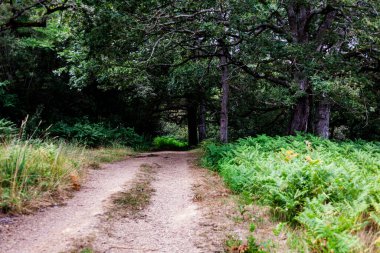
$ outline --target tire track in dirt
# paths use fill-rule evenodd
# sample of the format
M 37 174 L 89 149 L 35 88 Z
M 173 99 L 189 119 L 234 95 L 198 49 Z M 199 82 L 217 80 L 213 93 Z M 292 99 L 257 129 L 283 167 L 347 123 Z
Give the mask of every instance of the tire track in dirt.
M 92 249 L 96 252 L 107 252 L 111 253 L 124 252 L 136 253 L 139 252 L 168 252 L 173 253 L 178 252 L 190 252 L 195 253 L 203 251 L 196 247 L 195 242 L 196 231 L 200 214 L 197 206 L 193 201 L 193 193 L 192 188 L 194 180 L 187 162 L 189 154 L 184 152 L 162 152 L 155 153 L 156 157 L 150 160 L 150 165 L 154 167 L 154 179 L 151 184 L 152 187 L 155 191 L 151 199 L 151 204 L 137 215 L 131 215 L 126 217 L 120 216 L 110 217 L 112 218 L 102 217 L 106 222 L 101 222 L 94 233 L 88 238 L 84 239 L 82 247 L 87 247 Z
M 133 179 L 140 166 L 143 162 L 138 159 L 132 159 L 116 163 L 103 165 L 103 170 L 90 170 L 85 184 L 79 192 L 63 206 L 52 208 L 48 208 L 32 215 L 16 217 L 7 229 L 4 225 L 0 225 L 0 252 L 15 253 L 40 253 L 47 252 L 51 253 L 64 251 L 69 243 L 79 236 L 85 235 L 95 227 L 99 219 L 99 217 L 104 211 L 104 206 L 111 195 L 121 190 L 124 184 Z

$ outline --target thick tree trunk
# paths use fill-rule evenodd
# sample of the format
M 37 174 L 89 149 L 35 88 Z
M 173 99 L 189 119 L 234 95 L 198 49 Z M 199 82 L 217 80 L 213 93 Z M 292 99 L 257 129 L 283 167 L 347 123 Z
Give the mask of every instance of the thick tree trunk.
M 309 119 L 310 113 L 310 97 L 308 93 L 309 88 L 310 84 L 307 78 L 300 70 L 296 70 L 294 74 L 294 80 L 298 85 L 300 90 L 306 94 L 299 98 L 295 107 L 293 113 L 289 128 L 289 134 L 293 134 L 293 135 L 297 132 L 306 132 L 308 128 Z M 287 7 L 289 25 L 292 36 L 294 42 L 300 44 L 307 43 L 309 36 L 307 28 L 307 21 L 309 17 L 310 13 L 310 8 L 305 6 L 299 6 L 295 1 Z
M 323 98 L 322 99 L 318 104 L 316 110 L 316 112 L 315 133 L 319 136 L 323 138 L 329 138 L 330 136 L 329 128 L 330 124 L 331 103 L 330 102 L 326 94 L 323 94 Z
M 310 112 L 311 102 L 312 104 L 310 93 L 311 87 L 306 76 L 298 75 L 303 71 L 297 68 L 298 73 L 295 74 L 295 80 L 299 85 L 300 89 L 307 94 L 298 100 L 294 110 L 289 130 L 289 134 L 295 134 L 296 131 L 307 132 L 308 128 L 308 122 L 310 122 L 311 130 L 318 135 L 325 138 L 329 138 L 329 129 L 330 113 L 331 107 L 329 101 L 323 98 L 313 113 Z M 310 5 L 305 2 L 295 1 L 290 1 L 287 7 L 288 21 L 293 43 L 300 44 L 308 43 L 311 39 L 318 45 L 316 49 L 317 53 L 322 51 L 326 34 L 328 30 L 330 30 L 335 19 L 338 13 L 338 11 L 331 7 L 326 8 L 323 17 L 323 22 L 320 24 L 315 36 L 310 36 L 309 31 L 311 19 L 312 19 L 316 12 L 312 12 Z M 315 115 L 315 119 L 314 123 L 311 115 Z
M 296 69 L 294 75 L 295 82 L 298 84 L 300 90 L 306 94 L 299 98 L 295 106 L 292 117 L 288 132 L 293 135 L 297 132 L 306 132 L 308 129 L 308 125 L 310 113 L 310 99 L 309 92 L 310 86 L 308 78 L 302 72 L 302 70 Z M 303 5 L 299 5 L 298 2 L 291 2 L 288 6 L 287 10 L 289 25 L 292 37 L 294 43 L 301 44 L 307 43 L 309 40 L 308 25 L 308 21 L 311 14 L 311 10 L 309 6 Z
M 195 103 L 191 102 L 190 102 L 187 107 L 187 111 L 188 131 L 188 142 L 189 146 L 196 146 L 198 143 L 197 121 L 197 106 Z
M 298 132 L 306 132 L 308 129 L 308 124 L 310 113 L 310 97 L 308 93 L 309 89 L 309 84 L 307 78 L 304 77 L 300 78 L 300 74 L 296 74 L 296 79 L 299 85 L 300 90 L 306 93 L 301 97 L 298 100 L 294 109 L 289 129 L 289 134 L 295 135 L 297 131 Z
M 308 128 L 308 121 L 310 113 L 309 98 L 308 96 L 304 96 L 298 100 L 297 104 L 293 112 L 293 114 L 289 131 L 290 132 L 288 133 L 293 135 L 297 133 L 295 132 L 306 132 Z
M 206 108 L 204 99 L 202 99 L 199 110 L 199 123 L 198 127 L 199 141 L 200 142 L 206 139 L 207 138 L 206 123 Z
M 221 88 L 222 94 L 221 103 L 220 124 L 220 140 L 223 144 L 228 142 L 228 109 L 229 91 L 228 70 L 227 62 L 227 58 L 224 54 L 220 57 L 221 79 Z

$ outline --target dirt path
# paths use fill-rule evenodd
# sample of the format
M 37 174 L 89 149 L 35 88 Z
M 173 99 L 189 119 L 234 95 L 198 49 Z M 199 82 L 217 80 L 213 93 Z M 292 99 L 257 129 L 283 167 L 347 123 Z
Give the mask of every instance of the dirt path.
M 192 187 L 194 180 L 187 160 L 191 157 L 188 153 L 174 152 L 162 152 L 160 153 L 154 153 L 155 157 L 145 158 L 140 158 L 144 163 L 155 167 L 154 181 L 152 183 L 152 187 L 155 191 L 152 197 L 150 205 L 135 218 L 118 216 L 116 218 L 109 218 L 104 222 L 100 223 L 95 232 L 90 236 L 89 240 L 92 248 L 100 252 L 178 252 L 203 252 L 195 246 L 195 233 L 198 226 L 197 221 L 202 214 L 197 210 L 197 206 L 192 200 L 193 196 Z
M 60 252 L 75 238 L 88 232 L 97 224 L 98 216 L 104 212 L 104 205 L 107 199 L 114 193 L 120 191 L 125 183 L 133 179 L 135 174 L 140 167 L 141 161 L 137 160 L 129 160 L 113 164 L 105 165 L 103 170 L 90 170 L 87 183 L 80 192 L 67 202 L 65 206 L 47 209 L 34 215 L 26 216 L 22 216 L 13 221 L 10 228 L 0 232 L 0 252 L 17 253 L 50 252 Z
M 102 170 L 90 170 L 85 186 L 64 206 L 46 209 L 33 215 L 17 217 L 9 223 L 0 221 L 0 253 L 38 253 L 81 252 L 81 249 L 88 248 L 95 252 L 109 253 L 122 252 L 128 253 L 149 252 L 191 253 L 206 252 L 223 252 L 224 243 L 227 236 L 233 234 L 242 239 L 246 238 L 247 227 L 250 220 L 238 224 L 232 220 L 240 215 L 237 207 L 230 192 L 226 189 L 218 176 L 206 170 L 193 167 L 196 156 L 189 152 L 159 152 L 152 154 L 143 154 L 125 161 L 112 164 L 104 165 Z M 122 197 L 136 197 L 145 188 L 150 190 L 141 197 L 148 205 L 136 205 L 134 210 L 129 210 L 130 206 L 120 206 L 115 210 L 115 199 Z M 271 224 L 264 224 L 260 235 L 271 229 Z M 151 168 L 150 172 L 142 171 L 146 167 Z M 134 200 L 127 199 L 130 205 Z M 139 184 L 143 179 L 144 185 Z
M 12 221 L 9 228 L 5 229 L 6 224 L 0 224 L 4 228 L 0 229 L 0 252 L 17 253 L 67 252 L 76 243 L 89 240 L 97 252 L 201 252 L 194 244 L 193 238 L 197 227 L 197 221 L 201 215 L 193 201 L 192 186 L 194 182 L 188 162 L 193 157 L 187 153 L 179 152 L 162 152 L 151 155 L 146 154 L 118 163 L 105 165 L 103 170 L 91 170 L 87 182 L 81 191 L 76 194 L 74 198 L 70 199 L 65 206 L 53 208 L 28 216 L 22 216 Z M 139 220 L 125 218 L 117 221 L 104 222 L 104 216 L 110 205 L 110 199 L 112 195 L 123 190 L 131 184 L 142 164 L 151 164 L 157 167 L 157 172 L 153 186 L 155 192 L 150 205 L 143 213 L 144 218 Z M 106 229 L 109 233 L 101 235 Z

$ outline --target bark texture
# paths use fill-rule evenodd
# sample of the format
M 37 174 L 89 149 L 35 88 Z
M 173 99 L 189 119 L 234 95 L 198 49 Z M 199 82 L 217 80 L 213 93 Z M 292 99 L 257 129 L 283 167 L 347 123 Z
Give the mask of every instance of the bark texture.
M 298 1 L 290 1 L 287 7 L 287 11 L 289 27 L 291 32 L 292 42 L 298 44 L 308 43 L 312 41 L 316 43 L 316 52 L 323 52 L 325 37 L 330 30 L 337 15 L 337 10 L 328 5 L 323 11 L 312 10 L 309 4 Z M 313 122 L 311 115 L 311 109 L 312 101 L 311 99 L 312 89 L 309 78 L 300 67 L 295 67 L 294 74 L 294 81 L 298 84 L 301 91 L 305 93 L 305 96 L 299 98 L 294 108 L 294 109 L 289 129 L 289 134 L 295 134 L 297 131 L 304 132 L 311 130 L 320 136 L 325 138 L 329 138 L 329 129 L 330 113 L 331 107 L 324 94 L 315 111 L 315 123 L 311 125 L 313 129 L 308 129 L 308 122 Z M 310 36 L 310 24 L 313 17 L 317 13 L 324 15 L 315 36 Z M 295 66 L 298 64 L 295 60 Z
M 330 126 L 331 103 L 328 98 L 327 95 L 323 94 L 323 98 L 322 99 L 318 104 L 316 110 L 315 134 L 323 138 L 329 138 L 330 136 L 329 128 Z
M 294 69 L 294 81 L 298 84 L 300 91 L 304 93 L 304 96 L 300 97 L 297 101 L 293 111 L 291 122 L 289 128 L 289 134 L 293 135 L 297 132 L 306 132 L 308 129 L 308 124 L 310 113 L 310 95 L 309 97 L 310 84 L 308 79 L 306 75 L 299 69 Z M 310 7 L 303 5 L 297 5 L 299 4 L 295 1 L 289 4 L 287 9 L 288 19 L 290 29 L 293 42 L 299 44 L 307 43 L 309 40 L 309 36 L 308 27 L 311 15 L 311 11 Z
M 299 86 L 299 88 L 303 93 L 304 91 L 304 95 L 298 99 L 294 109 L 293 112 L 291 121 L 289 129 L 289 134 L 295 135 L 297 131 L 298 132 L 306 132 L 308 129 L 308 125 L 310 113 L 310 99 L 309 90 L 310 86 L 308 81 L 306 77 L 301 78 L 297 77 L 296 80 Z
M 228 109 L 229 89 L 228 72 L 227 59 L 226 52 L 227 51 L 223 50 L 224 54 L 222 54 L 220 58 L 221 78 L 221 88 L 222 94 L 221 103 L 220 124 L 220 140 L 223 144 L 228 142 Z

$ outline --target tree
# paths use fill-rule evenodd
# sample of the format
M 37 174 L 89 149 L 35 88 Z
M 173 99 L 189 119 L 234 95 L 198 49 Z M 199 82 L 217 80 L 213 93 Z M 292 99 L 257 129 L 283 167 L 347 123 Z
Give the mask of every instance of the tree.
M 377 33 L 378 29 L 378 4 L 373 1 L 357 2 L 349 1 L 242 1 L 232 0 L 184 1 L 152 0 L 120 2 L 115 0 L 99 1 L 86 0 L 76 7 L 74 16 L 67 10 L 63 16 L 48 13 L 46 7 L 26 2 L 17 6 L 18 10 L 31 6 L 18 21 L 27 22 L 51 17 L 46 28 L 7 28 L 8 32 L 1 33 L 4 40 L 16 38 L 19 42 L 13 45 L 5 42 L 8 52 L 3 54 L 1 63 L 2 101 L 21 104 L 1 111 L 5 115 L 23 115 L 38 112 L 37 108 L 53 108 L 58 114 L 42 109 L 44 119 L 56 114 L 58 118 L 68 116 L 56 106 L 40 101 L 34 89 L 26 89 L 28 96 L 24 95 L 23 84 L 30 82 L 37 87 L 48 87 L 45 94 L 54 94 L 53 90 L 57 88 L 73 97 L 80 94 L 86 97 L 86 103 L 76 105 L 76 115 L 86 115 L 92 120 L 109 120 L 135 126 L 143 132 L 154 135 L 160 133 L 159 121 L 172 121 L 188 128 L 189 143 L 195 145 L 204 138 L 217 136 L 223 142 L 243 136 L 261 133 L 282 134 L 301 132 L 312 132 L 326 138 L 342 125 L 354 129 L 349 136 L 370 136 L 367 129 L 374 129 L 378 104 L 377 93 L 379 46 Z M 216 135 L 216 121 L 220 129 Z M 41 59 L 47 56 L 46 65 Z M 363 30 L 365 24 L 369 29 Z
M 357 64 L 347 60 L 344 56 L 366 44 L 358 40 L 358 34 L 355 28 L 363 17 L 375 15 L 378 4 L 374 1 L 357 2 L 353 1 L 308 1 L 291 0 L 287 1 L 261 1 L 260 8 L 262 13 L 261 18 L 256 19 L 249 30 L 244 34 L 246 43 L 254 43 L 261 46 L 266 42 L 269 46 L 259 47 L 254 51 L 256 64 L 247 64 L 252 57 L 248 57 L 243 53 L 230 60 L 254 77 L 264 79 L 275 84 L 294 90 L 294 97 L 295 101 L 288 131 L 291 135 L 297 132 L 313 132 L 322 137 L 328 138 L 332 103 L 332 96 L 327 89 L 321 88 L 328 83 L 338 83 L 343 79 L 352 81 L 345 86 L 353 86 L 358 79 L 364 77 L 355 74 Z

